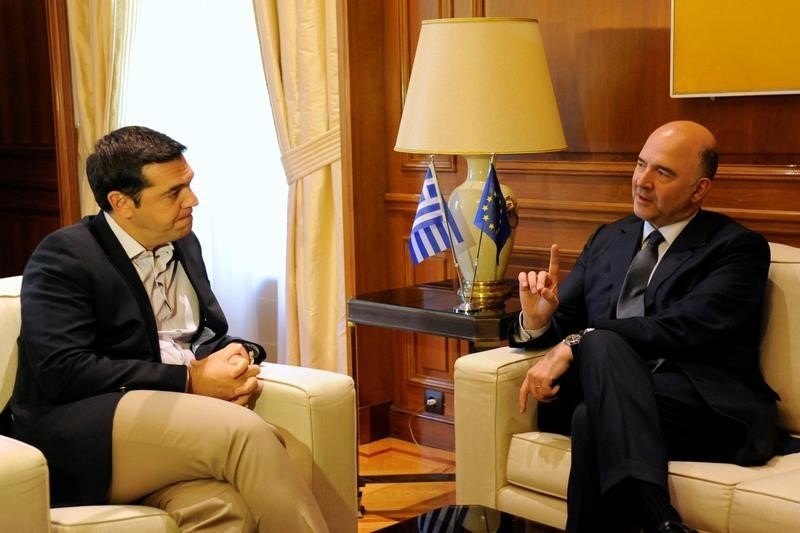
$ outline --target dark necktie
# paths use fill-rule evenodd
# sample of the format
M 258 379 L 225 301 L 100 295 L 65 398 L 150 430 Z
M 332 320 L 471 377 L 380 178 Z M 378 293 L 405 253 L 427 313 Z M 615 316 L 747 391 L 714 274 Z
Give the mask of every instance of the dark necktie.
M 623 283 L 618 302 L 616 314 L 617 318 L 625 318 L 639 316 L 644 316 L 644 294 L 648 284 L 650 276 L 657 262 L 658 256 L 658 245 L 665 239 L 658 230 L 654 230 L 648 236 L 643 247 L 636 255 L 632 261 Z

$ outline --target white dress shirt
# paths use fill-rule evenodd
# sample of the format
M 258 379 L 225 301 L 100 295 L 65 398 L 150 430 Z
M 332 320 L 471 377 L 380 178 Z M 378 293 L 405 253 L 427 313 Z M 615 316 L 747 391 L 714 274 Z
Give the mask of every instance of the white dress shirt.
M 133 264 L 141 280 L 152 305 L 157 327 L 160 351 L 162 362 L 169 364 L 190 365 L 195 358 L 190 342 L 199 328 L 201 316 L 197 295 L 183 267 L 174 254 L 174 248 L 171 243 L 164 245 L 153 251 L 148 251 L 124 230 L 117 223 L 109 214 L 104 212 L 107 222 Z M 204 332 L 205 336 L 214 334 L 210 332 Z M 202 338 L 195 343 L 202 342 Z

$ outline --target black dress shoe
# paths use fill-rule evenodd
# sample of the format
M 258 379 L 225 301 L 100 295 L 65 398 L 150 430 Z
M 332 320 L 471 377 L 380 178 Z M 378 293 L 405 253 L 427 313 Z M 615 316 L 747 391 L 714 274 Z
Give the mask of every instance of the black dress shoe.
M 667 521 L 660 525 L 655 531 L 655 533 L 698 533 L 696 530 L 679 521 Z

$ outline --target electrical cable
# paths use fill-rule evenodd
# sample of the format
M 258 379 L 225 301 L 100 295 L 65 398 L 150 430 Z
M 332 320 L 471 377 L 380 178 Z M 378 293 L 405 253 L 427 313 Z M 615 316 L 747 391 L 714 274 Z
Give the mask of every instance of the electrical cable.
M 421 407 L 410 416 L 408 420 L 408 427 L 411 438 L 415 445 L 420 446 L 419 442 L 416 439 L 412 427 L 412 420 L 428 407 L 436 406 L 437 401 L 433 398 L 428 398 L 423 406 Z

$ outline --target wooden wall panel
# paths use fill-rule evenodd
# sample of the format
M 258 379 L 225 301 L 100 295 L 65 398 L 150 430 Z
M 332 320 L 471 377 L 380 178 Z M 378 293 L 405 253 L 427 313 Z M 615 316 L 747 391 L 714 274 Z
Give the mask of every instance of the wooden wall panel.
M 77 141 L 77 129 L 74 117 L 72 82 L 72 72 L 70 58 L 66 0 L 45 0 L 52 94 L 53 126 L 57 167 L 56 172 L 59 198 L 60 224 L 64 226 L 74 223 L 81 217 L 79 192 Z
M 44 2 L 27 0 L 3 0 L 0 4 L 0 79 L 2 86 L 0 97 L 0 145 L 5 146 L 19 145 L 24 146 L 51 146 L 54 142 L 52 125 L 51 96 L 47 34 Z
M 0 4 L 0 231 L 3 235 L 3 251 L 0 255 L 0 276 L 20 275 L 29 256 L 42 237 L 60 225 L 60 219 L 54 130 L 53 126 L 52 99 L 45 5 L 43 1 L 17 0 L 3 0 Z
M 455 16 L 520 16 L 539 20 L 569 149 L 561 153 L 524 156 L 502 156 L 497 163 L 499 179 L 517 192 L 520 209 L 520 222 L 507 276 L 514 277 L 519 271 L 546 266 L 551 242 L 561 245 L 563 269 L 568 273 L 588 236 L 600 225 L 631 213 L 631 175 L 637 154 L 651 131 L 668 120 L 689 119 L 703 123 L 717 134 L 722 154 L 720 169 L 705 207 L 724 212 L 774 241 L 800 246 L 800 133 L 800 96 L 757 96 L 709 99 L 670 99 L 669 94 L 669 1 L 645 2 L 638 0 L 599 0 L 591 3 L 557 0 L 396 0 L 382 4 L 384 33 L 380 62 L 384 71 L 384 116 L 371 118 L 382 122 L 384 174 L 379 183 L 367 182 L 367 174 L 352 176 L 355 182 L 381 196 L 383 212 L 355 203 L 357 225 L 381 226 L 387 233 L 380 251 L 387 267 L 386 277 L 370 288 L 388 288 L 455 276 L 447 253 L 412 268 L 406 247 L 428 158 L 395 153 L 393 147 L 422 19 Z M 401 348 L 392 353 L 393 391 L 390 432 L 408 438 L 407 421 L 422 406 L 422 391 L 426 386 L 452 392 L 452 363 L 467 348 L 457 343 L 400 333 Z M 436 156 L 436 167 L 445 196 L 465 178 L 466 165 L 462 158 Z M 434 445 L 449 446 L 452 419 L 419 414 L 414 419 Z M 350 76 L 355 86 L 365 82 Z
M 384 49 L 397 29 L 397 19 L 387 27 L 383 9 L 369 9 L 364 2 L 349 0 L 343 6 L 347 27 L 346 68 L 341 70 L 348 78 L 342 83 L 346 97 L 342 113 L 348 145 L 343 146 L 344 157 L 349 160 L 342 166 L 352 168 L 351 189 L 354 206 L 359 210 L 352 220 L 354 245 L 355 293 L 361 294 L 385 288 L 388 284 L 389 259 L 386 253 L 386 210 L 384 201 L 386 172 L 386 133 L 385 106 L 388 98 L 386 91 L 388 81 L 398 68 L 395 58 L 390 69 Z M 392 386 L 394 376 L 392 368 L 397 342 L 386 341 L 394 333 L 365 327 L 350 328 L 353 351 L 362 355 L 356 363 L 355 376 L 358 384 L 359 430 L 363 442 L 389 434 L 388 410 L 392 402 Z

